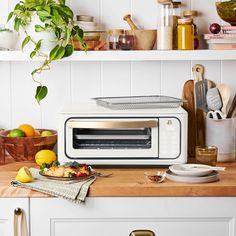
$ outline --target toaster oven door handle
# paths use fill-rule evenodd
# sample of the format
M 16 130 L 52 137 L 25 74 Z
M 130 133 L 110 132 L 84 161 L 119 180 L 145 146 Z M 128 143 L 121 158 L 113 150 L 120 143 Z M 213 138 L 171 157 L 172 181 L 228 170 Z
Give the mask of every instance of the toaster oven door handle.
M 138 121 L 95 121 L 97 122 L 91 121 L 92 122 L 86 121 L 81 121 L 71 120 L 66 123 L 68 128 L 87 128 L 102 129 L 106 129 L 111 128 L 109 129 L 122 128 L 153 128 L 158 126 L 158 121 L 156 120 Z

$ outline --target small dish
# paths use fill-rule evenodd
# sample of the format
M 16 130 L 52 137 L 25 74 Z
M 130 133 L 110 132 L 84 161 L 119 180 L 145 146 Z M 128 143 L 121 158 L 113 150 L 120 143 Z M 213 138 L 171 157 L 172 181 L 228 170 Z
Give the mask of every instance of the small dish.
M 158 172 L 144 172 L 144 174 L 146 177 L 148 179 L 152 182 L 160 183 L 163 182 L 166 176 L 166 173 L 161 171 L 156 171 Z
M 169 170 L 173 173 L 180 176 L 193 176 L 197 177 L 201 176 L 205 176 L 211 173 L 214 169 L 209 168 L 211 167 L 211 166 L 200 164 L 177 164 L 169 167 Z
M 207 183 L 214 182 L 219 180 L 219 173 L 217 171 L 213 171 L 209 174 L 206 176 L 183 176 L 177 175 L 173 173 L 169 170 L 166 173 L 166 178 L 169 180 L 176 182 L 193 183 Z

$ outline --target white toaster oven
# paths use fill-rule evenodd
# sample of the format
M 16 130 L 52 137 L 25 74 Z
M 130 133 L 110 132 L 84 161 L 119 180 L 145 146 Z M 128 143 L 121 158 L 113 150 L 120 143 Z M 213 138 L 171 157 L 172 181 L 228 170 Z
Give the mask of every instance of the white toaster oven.
M 59 161 L 63 162 L 76 160 L 81 163 L 86 163 L 92 165 L 169 165 L 177 163 L 187 163 L 187 114 L 185 110 L 181 108 L 157 109 L 141 109 L 119 110 L 111 110 L 92 103 L 80 104 L 75 104 L 67 105 L 60 114 L 58 138 L 58 151 Z

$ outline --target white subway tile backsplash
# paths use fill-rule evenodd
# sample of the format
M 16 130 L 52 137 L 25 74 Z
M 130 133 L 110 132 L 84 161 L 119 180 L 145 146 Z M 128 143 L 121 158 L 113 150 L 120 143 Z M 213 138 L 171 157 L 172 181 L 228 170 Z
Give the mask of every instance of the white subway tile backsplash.
M 11 102 L 12 116 L 12 128 L 18 126 L 23 123 L 29 123 L 36 127 L 41 127 L 41 107 L 39 106 L 34 98 L 36 89 L 38 85 L 32 80 L 31 73 L 39 64 L 34 62 L 15 62 L 11 64 L 11 98 L 12 104 Z
M 187 80 L 192 79 L 192 74 L 191 69 L 194 64 L 199 63 L 204 65 L 205 69 L 205 78 L 212 80 L 217 83 L 225 83 L 230 85 L 232 89 L 232 97 L 236 90 L 236 61 L 191 61 L 186 58 L 186 61 L 126 62 L 63 62 L 53 63 L 50 71 L 43 72 L 41 76 L 42 82 L 49 87 L 49 94 L 39 107 L 34 98 L 36 84 L 32 81 L 30 73 L 39 63 L 33 62 L 0 62 L 0 85 L 1 89 L 0 102 L 1 113 L 0 122 L 0 128 L 13 128 L 17 126 L 21 123 L 30 123 L 36 127 L 40 127 L 57 129 L 57 115 L 62 105 L 68 101 L 77 102 L 99 96 L 145 95 L 156 94 L 162 94 L 181 98 L 183 85 Z M 74 11 L 74 15 L 82 14 L 95 16 L 95 20 L 105 25 L 107 29 L 112 28 L 122 28 L 129 29 L 128 24 L 123 20 L 123 16 L 130 13 L 135 23 L 139 26 L 145 28 L 156 28 L 160 15 L 158 11 L 158 7 L 157 0 L 71 0 L 68 3 Z M 200 34 L 208 32 L 209 25 L 214 22 L 221 22 L 215 10 L 215 1 L 209 0 L 182 0 L 183 9 L 192 9 L 200 11 L 201 15 L 195 19 Z M 9 12 L 19 0 L 0 1 L 1 16 L 0 14 L 0 24 L 4 23 Z

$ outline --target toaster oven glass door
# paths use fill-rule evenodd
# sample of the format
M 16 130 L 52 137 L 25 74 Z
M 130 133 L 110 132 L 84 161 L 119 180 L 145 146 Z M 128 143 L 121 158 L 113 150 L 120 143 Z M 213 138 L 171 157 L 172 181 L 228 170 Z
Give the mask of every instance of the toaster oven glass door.
M 90 118 L 88 119 L 75 118 L 67 120 L 65 127 L 66 132 L 65 139 L 65 143 L 66 155 L 70 158 L 81 159 L 112 158 L 110 159 L 119 158 L 117 159 L 125 158 L 158 158 L 158 119 L 153 118 L 137 119 L 132 118 L 118 119 L 113 118 L 105 119 L 96 119 Z

